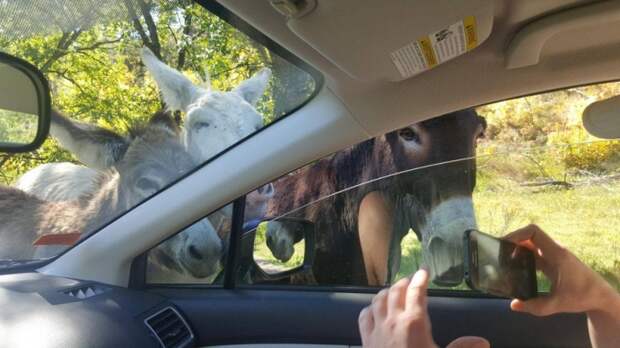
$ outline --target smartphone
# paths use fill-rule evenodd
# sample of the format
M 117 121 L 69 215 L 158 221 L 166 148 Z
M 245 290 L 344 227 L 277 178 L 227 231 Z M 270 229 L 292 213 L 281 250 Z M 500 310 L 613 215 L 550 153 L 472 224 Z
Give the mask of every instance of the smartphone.
M 537 296 L 537 285 L 535 263 L 535 258 L 533 252 L 526 248 L 505 240 L 499 239 L 476 230 L 467 230 L 464 237 L 464 276 L 469 288 L 497 296 L 526 300 Z

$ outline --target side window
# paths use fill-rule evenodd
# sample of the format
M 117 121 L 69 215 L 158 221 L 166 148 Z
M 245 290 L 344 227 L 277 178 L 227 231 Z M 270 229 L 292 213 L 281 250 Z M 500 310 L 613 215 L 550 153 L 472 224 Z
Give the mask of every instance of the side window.
M 246 285 L 272 284 L 335 286 L 382 286 L 409 275 L 422 266 L 429 268 L 433 281 L 432 287 L 467 290 L 463 280 L 462 240 L 464 230 L 475 228 L 500 237 L 529 223 L 536 223 L 620 290 L 620 236 L 615 230 L 620 221 L 620 183 L 618 179 L 620 160 L 620 142 L 597 139 L 587 133 L 581 124 L 581 112 L 592 102 L 620 94 L 620 83 L 607 83 L 525 97 L 452 113 L 415 124 L 356 145 L 282 177 L 272 183 L 273 195 L 267 205 L 264 222 L 254 229 L 248 228 L 244 236 L 253 234 L 254 246 L 242 249 L 241 259 L 253 262 L 249 276 L 243 279 Z M 538 280 L 538 291 L 548 291 L 549 283 L 542 275 Z

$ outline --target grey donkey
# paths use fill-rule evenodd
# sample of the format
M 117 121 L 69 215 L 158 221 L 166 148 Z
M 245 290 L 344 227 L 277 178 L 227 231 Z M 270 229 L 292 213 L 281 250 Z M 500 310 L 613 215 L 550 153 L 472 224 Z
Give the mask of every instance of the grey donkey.
M 46 234 L 81 233 L 87 235 L 160 190 L 195 167 L 196 163 L 180 140 L 178 128 L 174 127 L 170 117 L 164 113 L 157 113 L 148 124 L 132 132 L 122 158 L 106 169 L 92 172 L 93 176 L 89 180 L 89 190 L 71 200 L 59 201 L 49 201 L 15 188 L 0 187 L 0 219 L 3 223 L 0 227 L 0 240 L 4 241 L 0 246 L 0 257 L 4 259 L 27 259 L 52 255 L 36 255 L 36 248 L 31 244 L 40 236 Z M 220 239 L 208 220 L 203 220 L 160 246 L 157 253 L 159 257 L 152 260 L 159 267 L 178 269 L 191 269 L 196 276 L 203 276 L 214 273 L 221 268 L 220 259 L 223 247 Z M 69 121 L 63 115 L 55 114 L 56 121 Z

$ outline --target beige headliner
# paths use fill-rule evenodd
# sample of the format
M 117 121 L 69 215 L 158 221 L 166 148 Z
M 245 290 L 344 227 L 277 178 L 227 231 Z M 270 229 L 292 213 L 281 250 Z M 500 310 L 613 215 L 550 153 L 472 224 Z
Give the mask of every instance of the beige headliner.
M 544 46 L 540 61 L 537 65 L 511 70 L 505 67 L 505 53 L 512 37 L 528 23 L 538 18 L 577 6 L 595 2 L 577 0 L 495 1 L 495 14 L 494 27 L 490 37 L 481 46 L 466 54 L 422 74 L 401 82 L 367 82 L 353 79 L 289 30 L 286 23 L 286 18 L 271 7 L 269 1 L 221 0 L 219 2 L 282 45 L 314 66 L 324 74 L 327 86 L 338 96 L 369 134 L 374 135 L 420 120 L 462 108 L 552 89 L 620 78 L 620 22 L 604 23 L 557 34 Z M 390 26 L 390 18 L 375 18 Z M 343 20 L 342 26 L 361 25 Z M 327 1 L 318 0 L 318 6 Z M 368 50 L 374 49 L 370 42 Z M 365 2 L 359 1 L 360 7 Z M 346 41 L 338 44 L 347 45 Z

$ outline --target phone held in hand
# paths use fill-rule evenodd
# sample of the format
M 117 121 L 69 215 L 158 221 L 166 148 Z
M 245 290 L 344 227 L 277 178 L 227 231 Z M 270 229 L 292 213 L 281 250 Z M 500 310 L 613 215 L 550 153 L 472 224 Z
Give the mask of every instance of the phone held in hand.
M 535 263 L 535 258 L 532 251 L 509 241 L 497 238 L 476 230 L 467 230 L 464 236 L 464 275 L 466 282 L 471 289 L 502 297 L 515 298 L 526 300 L 537 296 L 537 285 Z

